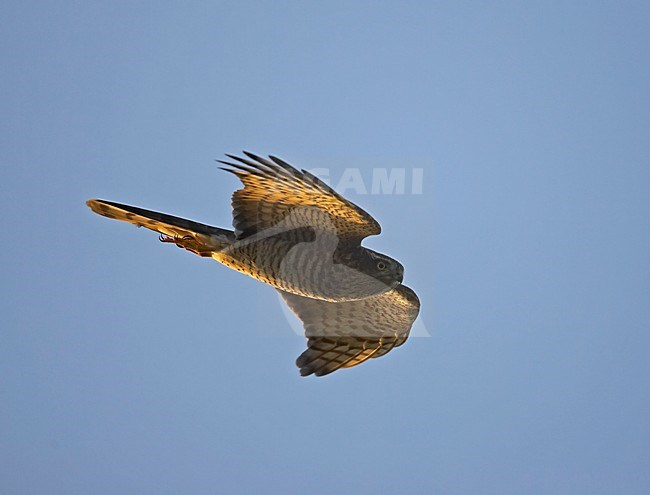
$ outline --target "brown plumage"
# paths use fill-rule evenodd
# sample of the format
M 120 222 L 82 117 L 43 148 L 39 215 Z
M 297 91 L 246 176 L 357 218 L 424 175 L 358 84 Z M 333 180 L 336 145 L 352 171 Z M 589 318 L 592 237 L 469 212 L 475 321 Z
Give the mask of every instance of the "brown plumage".
M 308 349 L 299 356 L 296 362 L 303 376 L 311 375 L 323 376 L 339 369 L 355 366 L 371 358 L 377 358 L 404 343 L 419 312 L 420 303 L 415 293 L 403 284 L 390 291 L 361 300 L 334 303 L 281 292 L 283 298 L 290 308 L 303 323 L 308 341 Z
M 239 177 L 245 187 L 234 192 L 232 200 L 234 232 L 149 210 L 93 198 L 86 203 L 94 212 L 107 217 L 124 221 L 159 232 L 161 241 L 173 243 L 200 256 L 211 257 L 225 265 L 275 287 L 305 324 L 310 348 L 297 360 L 302 374 L 324 375 L 340 368 L 353 366 L 371 357 L 378 357 L 404 341 L 418 312 L 419 304 L 412 290 L 400 285 L 404 269 L 396 260 L 361 246 L 363 238 L 381 233 L 380 225 L 369 214 L 337 193 L 319 179 L 305 170 L 299 171 L 276 157 L 264 158 L 245 152 L 246 158 L 227 155 L 232 161 L 221 161 L 229 167 L 224 169 Z M 363 336 L 355 330 L 360 324 L 365 329 Z M 334 332 L 320 337 L 313 332 Z
M 322 217 L 328 220 L 318 224 L 317 228 L 335 231 L 340 243 L 348 245 L 358 245 L 364 237 L 381 234 L 381 227 L 375 219 L 356 205 L 344 198 L 317 177 L 305 170 L 299 171 L 279 158 L 271 156 L 269 160 L 246 152 L 248 159 L 230 155 L 226 155 L 234 161 L 218 161 L 230 167 L 222 169 L 234 174 L 241 180 L 245 187 L 235 192 L 232 199 L 233 213 L 233 222 L 236 238 L 242 239 L 268 229 L 312 208 L 326 214 Z M 298 216 L 294 221 L 301 221 Z

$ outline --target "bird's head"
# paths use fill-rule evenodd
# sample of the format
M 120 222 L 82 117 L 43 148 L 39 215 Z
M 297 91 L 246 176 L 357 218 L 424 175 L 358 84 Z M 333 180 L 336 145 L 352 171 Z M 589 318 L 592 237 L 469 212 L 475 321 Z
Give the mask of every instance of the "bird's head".
M 398 261 L 385 255 L 363 247 L 360 250 L 360 256 L 356 257 L 357 263 L 356 268 L 362 272 L 392 288 L 400 284 L 403 280 L 404 268 Z

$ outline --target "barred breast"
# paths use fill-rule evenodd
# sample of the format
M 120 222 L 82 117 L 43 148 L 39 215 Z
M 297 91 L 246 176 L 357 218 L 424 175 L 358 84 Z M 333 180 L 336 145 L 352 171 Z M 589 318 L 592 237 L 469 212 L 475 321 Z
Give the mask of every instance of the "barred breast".
M 236 241 L 226 249 L 212 254 L 214 259 L 229 267 L 281 290 L 302 296 L 334 302 L 358 300 L 382 293 L 393 288 L 348 264 L 337 262 L 335 254 L 338 241 L 337 236 L 320 234 L 310 242 L 302 242 L 305 234 L 288 235 L 284 233 L 254 240 L 248 239 Z

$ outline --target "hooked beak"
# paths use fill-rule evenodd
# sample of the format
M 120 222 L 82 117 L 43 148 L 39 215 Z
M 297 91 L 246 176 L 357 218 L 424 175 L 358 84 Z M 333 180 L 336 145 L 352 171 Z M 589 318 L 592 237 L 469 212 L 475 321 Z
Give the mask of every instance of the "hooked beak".
M 404 268 L 401 266 L 398 267 L 397 277 L 400 284 L 403 282 L 404 274 Z

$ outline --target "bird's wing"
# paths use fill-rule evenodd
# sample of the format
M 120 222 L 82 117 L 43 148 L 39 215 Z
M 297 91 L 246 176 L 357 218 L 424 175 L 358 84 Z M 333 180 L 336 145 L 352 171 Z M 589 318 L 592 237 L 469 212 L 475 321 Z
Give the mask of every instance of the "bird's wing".
M 394 289 L 382 294 L 364 299 L 346 302 L 331 302 L 304 297 L 279 291 L 290 308 L 303 323 L 308 341 L 306 350 L 298 358 L 296 362 L 302 376 L 310 375 L 323 376 L 339 369 L 355 366 L 370 358 L 383 356 L 392 349 L 404 343 L 419 312 L 420 303 L 415 293 L 408 287 L 400 285 Z
M 219 161 L 229 167 L 223 169 L 236 175 L 244 183 L 244 188 L 236 191 L 232 196 L 233 217 L 236 238 L 242 239 L 288 222 L 291 216 L 302 216 L 297 221 L 316 229 L 331 231 L 335 229 L 340 241 L 359 244 L 364 237 L 380 234 L 381 228 L 377 221 L 366 212 L 339 194 L 317 177 L 305 170 L 300 171 L 278 158 L 270 155 L 269 160 L 244 151 L 247 158 L 226 155 L 234 161 Z

